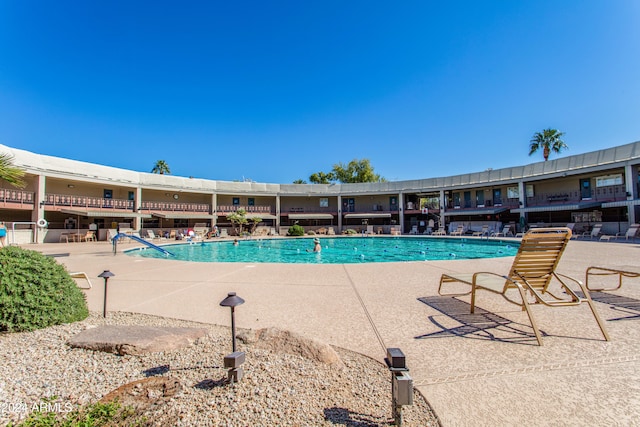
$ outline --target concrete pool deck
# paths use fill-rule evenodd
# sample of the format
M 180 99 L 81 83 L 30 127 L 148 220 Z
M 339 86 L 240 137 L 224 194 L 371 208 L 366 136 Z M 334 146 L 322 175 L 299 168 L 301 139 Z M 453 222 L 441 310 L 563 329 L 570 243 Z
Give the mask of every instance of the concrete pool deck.
M 86 271 L 94 287 L 85 291 L 91 311 L 103 311 L 103 281 L 96 276 L 107 268 L 116 275 L 109 281 L 108 310 L 135 312 L 224 325 L 230 325 L 229 310 L 217 304 L 232 290 L 247 301 L 235 311 L 237 327 L 254 329 L 272 326 L 287 329 L 383 360 L 385 347 L 400 347 L 406 355 L 414 386 L 422 392 L 444 425 L 640 425 L 640 279 L 628 279 L 620 290 L 593 294 L 597 309 L 604 321 L 612 340 L 605 342 L 587 306 L 555 308 L 533 307 L 545 344 L 538 347 L 525 313 L 499 296 L 486 292 L 479 293 L 477 315 L 469 315 L 468 297 L 438 297 L 437 289 L 441 273 L 488 271 L 506 274 L 514 257 L 493 259 L 342 265 L 198 263 L 131 257 L 121 253 L 113 256 L 111 244 L 104 242 L 29 245 L 25 247 L 53 255 L 71 271 Z M 640 270 L 640 244 L 572 240 L 567 247 L 558 271 L 583 280 L 588 265 Z M 136 247 L 127 243 L 118 249 Z

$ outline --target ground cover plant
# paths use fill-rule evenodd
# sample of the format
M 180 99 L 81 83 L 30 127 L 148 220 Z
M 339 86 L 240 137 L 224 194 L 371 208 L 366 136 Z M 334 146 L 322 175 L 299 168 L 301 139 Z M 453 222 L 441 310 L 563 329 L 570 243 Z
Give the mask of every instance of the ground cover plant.
M 16 332 L 33 330 L 58 324 L 74 322 L 85 319 L 88 315 L 88 309 L 84 295 L 64 267 L 56 262 L 53 258 L 45 256 L 38 252 L 21 248 L 16 246 L 0 249 L 0 331 Z

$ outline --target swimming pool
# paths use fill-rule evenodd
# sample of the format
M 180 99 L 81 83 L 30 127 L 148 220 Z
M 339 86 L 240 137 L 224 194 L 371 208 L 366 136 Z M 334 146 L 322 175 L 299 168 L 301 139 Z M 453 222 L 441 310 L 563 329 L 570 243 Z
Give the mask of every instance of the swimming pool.
M 517 252 L 518 242 L 457 238 L 365 237 L 320 238 L 322 249 L 320 253 L 306 252 L 314 247 L 312 238 L 256 239 L 240 240 L 239 245 L 235 246 L 229 241 L 200 242 L 189 244 L 175 244 L 162 246 L 174 255 L 171 259 L 199 262 L 285 263 L 336 264 L 417 261 L 490 258 L 513 256 Z M 139 248 L 126 251 L 129 256 L 152 258 L 168 258 L 165 254 L 151 248 Z

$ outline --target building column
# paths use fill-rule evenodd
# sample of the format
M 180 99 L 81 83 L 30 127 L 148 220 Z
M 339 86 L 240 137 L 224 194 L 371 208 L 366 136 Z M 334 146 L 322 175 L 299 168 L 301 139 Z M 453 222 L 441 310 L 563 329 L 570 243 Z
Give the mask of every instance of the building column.
M 275 202 L 275 214 L 276 218 L 275 223 L 276 230 L 280 233 L 281 218 L 281 202 L 280 195 L 276 195 Z
M 45 200 L 46 178 L 44 175 L 38 175 L 35 184 L 35 193 L 34 208 L 31 213 L 31 221 L 37 223 L 41 219 L 46 219 L 44 205 Z M 36 226 L 33 227 L 34 241 L 38 243 L 44 243 L 44 239 L 46 235 L 46 229 L 41 228 Z
M 525 182 L 523 181 L 519 181 L 518 183 L 519 199 L 519 206 L 520 208 L 524 208 L 527 206 L 526 201 L 526 189 Z M 528 216 L 526 212 L 522 212 L 521 211 L 520 216 L 525 218 L 525 221 L 528 222 Z
M 341 195 L 337 195 L 338 215 L 337 220 L 338 222 L 338 233 L 339 235 L 342 231 L 342 199 Z
M 217 195 L 218 194 L 214 193 L 211 196 L 211 208 L 210 212 L 212 216 L 211 230 L 212 228 L 213 230 L 213 226 L 217 224 Z
M 627 200 L 633 200 L 637 196 L 636 191 L 636 174 L 632 165 L 625 165 L 625 187 L 627 196 Z M 636 217 L 635 213 L 636 209 L 634 205 L 628 205 L 627 208 L 628 217 L 628 221 L 629 225 L 636 223 Z
M 400 226 L 400 233 L 404 235 L 404 207 L 405 209 L 404 200 L 404 195 L 401 191 L 398 195 L 398 207 L 399 211 L 398 211 Z
M 440 206 L 439 213 L 439 228 L 446 229 L 445 218 L 445 213 L 448 201 L 446 199 L 444 190 L 440 190 L 439 199 L 439 208 Z
M 134 195 L 134 206 L 133 208 L 134 212 L 140 213 L 141 208 L 142 204 L 142 187 L 136 187 Z M 135 216 L 133 226 L 134 230 L 140 231 L 142 227 L 142 218 L 138 216 Z

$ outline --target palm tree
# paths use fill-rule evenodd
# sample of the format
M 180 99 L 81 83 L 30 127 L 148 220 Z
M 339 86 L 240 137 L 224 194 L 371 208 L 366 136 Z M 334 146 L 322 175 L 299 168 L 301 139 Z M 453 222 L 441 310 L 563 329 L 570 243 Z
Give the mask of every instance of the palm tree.
M 163 160 L 158 160 L 155 164 L 151 172 L 153 173 L 162 174 L 171 174 L 170 169 L 167 163 Z
M 568 147 L 561 138 L 565 134 L 555 129 L 545 129 L 541 132 L 536 132 L 530 142 L 530 156 L 541 148 L 543 149 L 543 156 L 545 161 L 547 161 L 550 153 L 552 151 L 559 154 L 563 149 L 568 149 Z
M 13 156 L 6 154 L 0 154 L 0 179 L 7 181 L 10 184 L 17 187 L 24 187 L 26 182 L 22 179 L 25 173 L 24 170 L 18 167 L 14 166 L 13 160 L 14 160 Z

